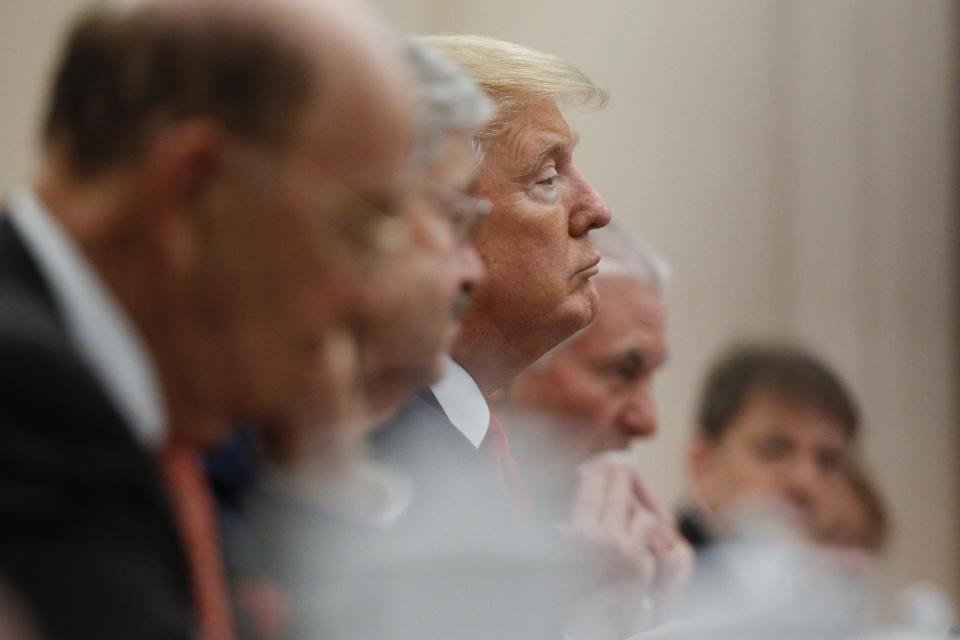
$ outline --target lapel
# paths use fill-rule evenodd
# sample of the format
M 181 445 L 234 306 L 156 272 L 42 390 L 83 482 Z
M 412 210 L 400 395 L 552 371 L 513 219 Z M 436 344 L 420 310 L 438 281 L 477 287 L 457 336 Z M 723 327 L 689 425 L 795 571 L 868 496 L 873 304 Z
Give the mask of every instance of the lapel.
M 445 414 L 433 393 L 428 389 L 414 396 L 381 428 L 373 435 L 373 451 L 388 461 L 398 462 L 416 475 L 415 465 L 437 466 L 444 467 L 451 464 L 476 466 L 487 464 L 479 452 Z
M 65 321 L 46 281 L 5 211 L 0 212 L 0 404 L 0 513 L 21 515 L 56 525 L 98 520 L 144 531 L 161 543 L 168 558 L 167 564 L 183 584 L 189 580 L 181 540 L 153 454 L 144 450 L 68 340 Z M 17 492 L 1 490 L 6 483 L 19 489 L 28 486 L 53 502 L 35 505 L 17 498 Z
M 508 504 L 493 470 L 480 452 L 446 416 L 432 392 L 426 390 L 413 397 L 396 415 L 374 434 L 371 444 L 371 452 L 386 464 L 403 469 L 415 482 L 415 495 L 411 508 L 413 520 L 425 521 L 454 529 L 466 523 L 462 516 L 466 513 L 471 513 L 470 517 L 486 517 L 513 527 L 514 523 Z M 464 522 L 451 522 L 459 518 Z
M 51 327 L 62 339 L 66 340 L 66 330 L 58 312 L 51 292 L 38 267 L 17 234 L 6 210 L 0 210 L 0 311 L 6 311 L 14 306 L 27 304 L 48 321 Z

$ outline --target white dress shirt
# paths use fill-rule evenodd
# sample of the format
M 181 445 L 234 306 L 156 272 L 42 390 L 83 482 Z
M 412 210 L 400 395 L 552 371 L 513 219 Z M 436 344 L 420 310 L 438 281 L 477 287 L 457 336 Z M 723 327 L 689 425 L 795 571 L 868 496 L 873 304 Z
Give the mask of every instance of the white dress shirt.
M 9 211 L 11 222 L 49 285 L 54 299 L 62 314 L 70 339 L 121 415 L 131 427 L 134 434 L 147 449 L 154 449 L 163 445 L 166 416 L 155 366 L 143 341 L 119 302 L 78 248 L 31 190 L 21 189 L 14 192 L 9 200 Z
M 431 389 L 448 418 L 454 425 L 477 449 L 486 435 L 490 419 L 490 411 L 486 401 L 476 382 L 465 369 L 448 357 L 446 370 L 443 378 L 431 387 Z

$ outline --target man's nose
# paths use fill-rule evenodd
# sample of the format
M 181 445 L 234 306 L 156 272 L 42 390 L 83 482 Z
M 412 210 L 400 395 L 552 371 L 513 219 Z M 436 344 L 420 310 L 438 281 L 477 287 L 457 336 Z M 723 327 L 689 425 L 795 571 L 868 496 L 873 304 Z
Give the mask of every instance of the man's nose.
M 585 235 L 592 229 L 602 228 L 611 222 L 611 211 L 600 194 L 586 179 L 578 169 L 574 169 L 578 189 L 576 199 L 570 214 L 570 227 L 569 232 L 572 237 L 579 237 Z
M 619 414 L 619 420 L 621 429 L 628 431 L 637 437 L 650 437 L 656 433 L 658 426 L 658 414 L 654 400 L 648 386 L 642 385 L 627 397 Z
M 821 472 L 815 461 L 807 457 L 799 457 L 790 467 L 787 472 L 786 483 L 787 496 L 793 503 L 802 508 L 809 509 L 814 505 L 819 494 L 822 484 Z

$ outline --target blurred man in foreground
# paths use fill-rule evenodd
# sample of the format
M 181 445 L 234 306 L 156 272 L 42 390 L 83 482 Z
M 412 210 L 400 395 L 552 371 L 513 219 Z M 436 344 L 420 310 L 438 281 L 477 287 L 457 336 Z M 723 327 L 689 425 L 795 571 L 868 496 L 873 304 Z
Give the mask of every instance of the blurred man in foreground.
M 14 193 L 0 226 L 0 478 L 0 572 L 33 613 L 47 638 L 194 638 L 232 638 L 210 499 L 197 465 L 196 448 L 221 438 L 235 419 L 246 417 L 264 424 L 339 424 L 344 388 L 353 383 L 356 363 L 345 329 L 361 301 L 365 274 L 386 244 L 406 194 L 407 161 L 414 133 L 414 104 L 410 73 L 376 20 L 356 3 L 204 0 L 195 3 L 151 2 L 86 13 L 74 27 L 58 70 L 44 130 L 45 156 L 35 188 Z
M 714 365 L 706 379 L 700 402 L 697 429 L 689 449 L 688 468 L 698 503 L 681 517 L 681 530 L 698 549 L 739 530 L 741 524 L 775 519 L 802 536 L 810 536 L 841 479 L 844 466 L 852 452 L 859 421 L 857 409 L 845 385 L 825 364 L 801 350 L 769 346 L 748 346 L 731 350 Z
M 404 211 L 409 224 L 408 243 L 381 259 L 371 273 L 375 280 L 369 289 L 371 301 L 357 320 L 357 341 L 360 366 L 358 379 L 368 417 L 389 415 L 401 402 L 442 375 L 445 360 L 473 286 L 481 279 L 484 270 L 470 239 L 475 224 L 488 210 L 488 204 L 473 197 L 478 159 L 471 136 L 492 117 L 492 105 L 480 89 L 453 63 L 421 44 L 405 38 L 404 45 L 420 80 L 420 126 L 412 161 L 412 192 Z M 349 445 L 324 447 L 322 460 L 305 465 L 303 475 L 268 473 L 252 496 L 248 512 L 262 549 L 266 571 L 289 595 L 294 606 L 283 631 L 266 637 L 309 638 L 427 638 L 426 633 L 412 630 L 414 624 L 425 625 L 434 632 L 457 633 L 441 623 L 434 603 L 420 598 L 413 577 L 423 568 L 417 560 L 410 561 L 393 529 L 415 495 L 405 474 L 366 458 L 362 445 L 363 429 L 356 429 Z M 286 443 L 286 458 L 294 460 L 317 449 L 294 440 Z M 260 621 L 278 618 L 260 611 Z M 277 628 L 276 624 L 258 624 L 262 628 Z
M 335 440 L 317 448 L 308 429 L 294 428 L 292 434 L 306 434 L 307 442 L 293 437 L 270 443 L 272 460 L 285 462 L 284 467 L 305 468 L 300 488 L 312 495 L 347 488 L 349 475 L 368 462 L 364 445 L 369 429 L 388 416 L 419 389 L 442 376 L 445 359 L 474 285 L 483 277 L 483 266 L 469 240 L 471 231 L 490 204 L 473 197 L 478 157 L 470 139 L 474 131 L 482 127 L 492 115 L 492 107 L 480 89 L 453 64 L 425 46 L 409 41 L 402 42 L 420 80 L 420 125 L 410 168 L 410 192 L 402 207 L 406 226 L 403 245 L 383 255 L 366 272 L 371 281 L 364 291 L 365 299 L 351 326 L 358 360 L 355 395 L 359 398 L 350 417 L 354 426 L 346 435 L 333 430 Z M 319 457 L 321 464 L 301 464 L 301 459 Z M 352 510 L 360 506 L 343 504 Z

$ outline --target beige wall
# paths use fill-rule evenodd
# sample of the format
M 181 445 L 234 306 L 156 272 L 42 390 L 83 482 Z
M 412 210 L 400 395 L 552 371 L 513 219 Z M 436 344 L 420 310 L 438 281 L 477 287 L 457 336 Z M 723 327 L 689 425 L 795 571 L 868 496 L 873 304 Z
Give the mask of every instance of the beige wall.
M 866 408 L 865 453 L 892 505 L 897 532 L 887 571 L 894 584 L 929 578 L 960 594 L 960 437 L 957 410 L 956 292 L 955 110 L 957 16 L 950 0 L 754 0 L 596 0 L 590 3 L 554 0 L 375 0 L 398 27 L 412 32 L 475 32 L 511 39 L 568 57 L 612 92 L 607 111 L 573 118 L 583 137 L 577 161 L 606 197 L 624 226 L 641 233 L 670 260 L 675 274 L 669 293 L 672 359 L 658 387 L 663 433 L 640 449 L 647 475 L 663 497 L 673 501 L 683 489 L 683 452 L 698 382 L 709 359 L 731 338 L 763 335 L 797 338 L 826 354 L 849 380 Z M 70 10 L 85 3 L 74 0 L 4 0 L 0 16 L 0 189 L 27 177 L 36 111 L 57 28 Z
M 57 41 L 64 26 L 74 12 L 86 3 L 76 0 L 4 0 L 0 6 L 0 117 L 0 190 L 4 190 L 28 177 L 36 160 L 35 143 L 38 123 L 37 114 L 43 103 L 45 81 L 55 55 Z

